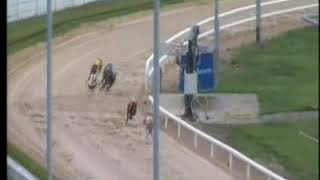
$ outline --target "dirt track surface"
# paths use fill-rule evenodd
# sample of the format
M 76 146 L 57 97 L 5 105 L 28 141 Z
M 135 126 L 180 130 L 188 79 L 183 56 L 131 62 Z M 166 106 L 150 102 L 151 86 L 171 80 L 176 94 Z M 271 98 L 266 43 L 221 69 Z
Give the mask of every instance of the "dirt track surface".
M 150 54 L 153 40 L 152 17 L 131 22 L 111 25 L 107 23 L 100 22 L 78 30 L 75 36 L 60 38 L 54 46 L 53 65 L 53 158 L 55 174 L 62 179 L 95 179 L 99 180 L 110 179 L 114 180 L 133 179 L 152 179 L 152 145 L 146 143 L 142 124 L 143 115 L 143 109 L 140 105 L 135 119 L 130 121 L 128 126 L 124 128 L 125 111 L 127 103 L 132 96 L 143 97 L 143 81 L 145 61 Z M 45 135 L 45 52 L 39 47 L 10 58 L 8 65 L 9 72 L 8 89 L 9 106 L 8 113 L 8 136 L 11 143 L 15 144 L 44 165 Z M 177 143 L 165 134 L 161 132 L 161 176 L 165 179 L 234 179 L 226 172 L 194 154 Z M 212 15 L 212 10 L 210 6 L 198 5 L 179 10 L 174 10 L 164 14 L 161 18 L 161 36 L 162 41 L 186 27 Z M 87 96 L 86 81 L 90 65 L 100 56 L 105 62 L 112 62 L 118 75 L 117 80 L 108 94 L 97 93 L 92 97 Z M 236 6 L 245 5 L 252 1 L 240 1 L 236 4 L 230 5 L 229 9 Z

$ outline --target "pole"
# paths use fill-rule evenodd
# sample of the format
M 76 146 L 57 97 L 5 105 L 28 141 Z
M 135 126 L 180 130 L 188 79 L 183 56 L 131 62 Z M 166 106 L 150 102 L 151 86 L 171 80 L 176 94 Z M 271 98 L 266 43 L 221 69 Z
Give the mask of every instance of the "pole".
M 54 10 L 56 13 L 57 9 L 57 0 L 53 0 L 54 2 Z
M 47 32 L 48 32 L 47 37 L 47 75 L 47 86 L 46 90 L 47 94 L 47 105 L 46 103 L 47 113 L 47 138 L 46 143 L 47 141 L 47 149 L 46 147 L 47 153 L 46 152 L 47 157 L 47 164 L 48 176 L 48 180 L 52 180 L 52 171 L 51 152 L 51 116 L 52 118 L 51 111 L 51 72 L 52 52 L 52 2 L 51 0 L 47 0 L 47 29 L 48 27 Z
M 215 19 L 214 23 L 215 22 L 214 26 L 215 30 L 215 46 L 214 53 L 216 69 L 216 75 L 219 73 L 218 69 L 219 59 L 220 43 L 220 21 L 218 15 L 219 17 L 219 5 L 218 0 L 215 0 L 215 13 L 214 11 L 215 15 Z M 218 77 L 216 76 L 216 85 L 217 87 L 218 81 Z
M 153 174 L 154 180 L 159 180 L 160 178 L 160 173 L 159 169 L 160 169 L 159 148 L 159 131 L 160 127 L 159 110 L 159 106 L 160 84 L 159 59 L 160 37 L 160 24 L 159 20 L 160 6 L 160 0 L 154 0 L 154 58 L 153 62 L 154 66 L 153 80 L 153 84 L 154 88 L 153 87 L 154 107 L 154 130 L 153 151 Z
M 256 42 L 259 46 L 261 43 L 261 0 L 256 0 Z
M 39 11 L 38 0 L 35 1 L 36 5 L 36 12 L 35 13 L 37 17 L 39 15 Z
M 18 21 L 19 18 L 19 0 L 17 0 L 16 3 L 16 17 Z

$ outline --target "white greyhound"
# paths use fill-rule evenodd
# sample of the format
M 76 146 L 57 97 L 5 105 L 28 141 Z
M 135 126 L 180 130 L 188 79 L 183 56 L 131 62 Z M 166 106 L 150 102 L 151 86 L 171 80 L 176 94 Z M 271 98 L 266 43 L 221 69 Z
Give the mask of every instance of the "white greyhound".
M 152 116 L 148 115 L 143 121 L 143 125 L 145 126 L 146 136 L 146 140 L 148 143 L 148 135 L 151 135 L 152 138 L 153 134 L 153 120 Z

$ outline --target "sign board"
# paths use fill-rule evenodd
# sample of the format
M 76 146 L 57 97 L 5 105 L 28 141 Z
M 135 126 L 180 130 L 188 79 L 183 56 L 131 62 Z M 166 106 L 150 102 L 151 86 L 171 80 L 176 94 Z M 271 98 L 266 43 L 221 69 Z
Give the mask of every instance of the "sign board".
M 197 86 L 198 92 L 206 92 L 214 90 L 215 86 L 215 73 L 213 53 L 202 53 L 204 54 L 200 54 L 199 59 L 196 70 L 197 76 Z M 184 93 L 185 77 L 184 77 L 186 66 L 187 57 L 184 54 L 183 56 L 181 56 L 180 76 L 179 89 L 181 93 Z

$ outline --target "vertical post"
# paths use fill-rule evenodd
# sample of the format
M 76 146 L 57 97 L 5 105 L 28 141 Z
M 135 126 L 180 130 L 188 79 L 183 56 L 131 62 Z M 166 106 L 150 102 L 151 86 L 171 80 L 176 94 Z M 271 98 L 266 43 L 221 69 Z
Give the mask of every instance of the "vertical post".
M 216 67 L 216 71 L 217 69 L 216 76 L 216 84 L 215 86 L 219 85 L 218 84 L 218 78 L 217 74 L 219 74 L 218 69 L 219 59 L 220 43 L 220 28 L 219 11 L 219 4 L 218 0 L 215 0 L 215 13 L 214 11 L 215 15 L 215 25 L 214 23 L 215 27 L 214 26 L 215 30 L 215 45 L 214 54 L 216 65 L 215 63 Z
M 36 5 L 35 9 L 36 7 L 35 12 L 36 10 L 36 16 L 40 15 L 39 14 L 39 7 L 38 0 L 35 1 L 35 7 Z
M 19 0 L 17 0 L 16 3 L 16 18 L 18 21 L 19 17 Z
M 211 144 L 210 149 L 210 157 L 213 158 L 214 158 L 214 146 L 215 145 Z
M 246 180 L 250 180 L 251 175 L 250 172 L 250 166 L 251 165 L 247 164 L 246 173 Z
M 160 6 L 160 0 L 153 0 L 154 2 L 154 57 L 153 62 L 154 66 L 153 81 L 154 89 L 153 87 L 154 107 L 154 121 L 155 119 L 154 130 L 153 151 L 153 179 L 155 180 L 159 180 L 160 178 L 160 172 L 159 145 L 159 133 L 160 125 L 159 112 L 159 108 L 160 82 L 159 56 L 160 40 L 160 24 L 159 20 Z
M 261 45 L 261 0 L 256 0 L 256 43 L 259 45 Z
M 197 135 L 198 134 L 194 133 L 194 149 L 197 149 Z
M 51 152 L 51 116 L 52 118 L 51 109 L 51 71 L 52 51 L 52 2 L 51 0 L 47 0 L 47 33 L 48 31 L 47 37 L 48 35 L 47 44 L 47 81 L 46 79 L 47 86 L 46 90 L 47 94 L 47 102 L 46 106 L 47 112 L 47 138 L 46 143 L 47 141 L 47 149 L 46 147 L 47 153 L 46 152 L 47 158 L 47 160 L 48 180 L 52 180 L 52 171 Z
M 229 153 L 229 168 L 232 169 L 233 163 L 233 158 L 232 153 Z
M 178 123 L 177 130 L 177 137 L 180 138 L 181 134 L 181 127 L 180 123 Z
M 169 118 L 165 117 L 165 126 L 164 124 L 165 128 L 166 130 L 168 126 L 168 119 Z
M 57 9 L 57 0 L 53 0 L 54 2 L 54 10 L 56 13 Z

